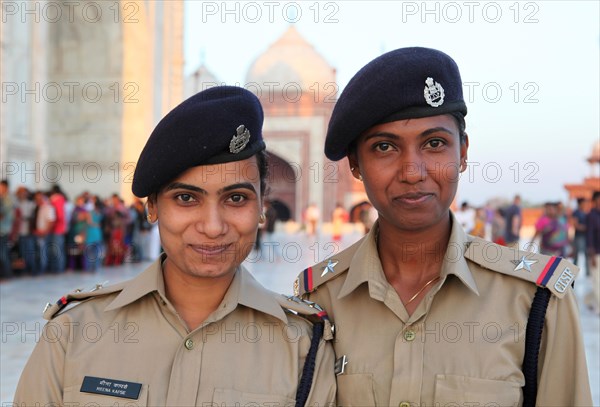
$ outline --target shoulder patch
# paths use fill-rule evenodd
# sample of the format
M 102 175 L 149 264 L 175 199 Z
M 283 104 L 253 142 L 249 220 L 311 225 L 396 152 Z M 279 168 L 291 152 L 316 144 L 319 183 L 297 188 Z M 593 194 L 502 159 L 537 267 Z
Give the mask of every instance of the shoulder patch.
M 568 288 L 575 279 L 580 269 L 567 260 L 560 257 L 549 256 L 510 248 L 493 243 L 477 237 L 471 237 L 471 241 L 464 254 L 466 258 L 484 268 L 529 281 L 543 288 L 547 288 L 558 298 L 564 297 Z
M 298 276 L 294 283 L 293 290 L 295 296 L 302 296 L 306 293 L 314 292 L 319 286 L 328 281 L 341 275 L 348 270 L 354 254 L 364 240 L 364 237 L 338 254 L 331 257 L 303 270 Z
M 43 318 L 47 320 L 51 320 L 59 314 L 68 305 L 75 302 L 81 302 L 88 299 L 113 293 L 122 290 L 125 284 L 121 283 L 105 287 L 106 282 L 101 284 L 96 284 L 95 287 L 88 291 L 84 291 L 81 289 L 76 289 L 63 296 L 53 304 L 51 303 L 47 303 L 43 311 Z
M 277 300 L 285 312 L 294 314 L 304 318 L 313 323 L 323 322 L 325 324 L 324 328 L 324 339 L 329 340 L 333 339 L 333 329 L 326 311 L 314 302 L 302 299 L 296 296 L 291 296 L 282 294 L 276 296 Z

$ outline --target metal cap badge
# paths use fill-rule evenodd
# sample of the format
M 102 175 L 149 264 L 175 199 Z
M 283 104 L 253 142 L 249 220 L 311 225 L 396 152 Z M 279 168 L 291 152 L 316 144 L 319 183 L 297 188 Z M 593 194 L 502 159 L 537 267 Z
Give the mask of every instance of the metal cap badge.
M 430 76 L 426 80 L 426 85 L 424 89 L 424 96 L 427 103 L 428 104 L 433 107 L 438 107 L 442 105 L 444 101 L 444 90 L 440 84 L 436 82 Z
M 244 125 L 237 126 L 236 132 L 237 134 L 232 137 L 229 147 L 229 151 L 234 154 L 241 152 L 245 148 L 248 143 L 250 139 L 250 133 L 248 129 L 246 129 Z

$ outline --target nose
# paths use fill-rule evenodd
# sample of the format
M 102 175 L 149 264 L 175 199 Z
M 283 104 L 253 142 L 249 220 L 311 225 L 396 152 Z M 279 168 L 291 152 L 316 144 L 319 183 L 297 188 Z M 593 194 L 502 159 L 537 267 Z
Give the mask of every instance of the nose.
M 227 232 L 228 224 L 220 209 L 217 205 L 206 205 L 198 214 L 198 219 L 195 226 L 197 231 L 203 234 L 208 238 L 212 239 L 217 238 Z
M 412 184 L 416 184 L 425 180 L 427 176 L 427 164 L 417 152 L 406 152 L 403 156 L 401 160 L 400 168 L 398 172 L 398 176 L 401 182 Z

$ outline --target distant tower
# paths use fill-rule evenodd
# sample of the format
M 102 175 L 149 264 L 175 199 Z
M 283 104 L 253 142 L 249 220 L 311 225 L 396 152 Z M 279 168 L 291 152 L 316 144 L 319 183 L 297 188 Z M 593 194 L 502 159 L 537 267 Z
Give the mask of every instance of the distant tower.
M 590 176 L 585 178 L 581 184 L 568 184 L 564 185 L 565 189 L 568 191 L 570 200 L 575 200 L 579 198 L 583 198 L 587 200 L 590 200 L 594 191 L 600 191 L 600 141 L 597 141 L 592 148 L 591 155 L 586 160 L 590 165 Z

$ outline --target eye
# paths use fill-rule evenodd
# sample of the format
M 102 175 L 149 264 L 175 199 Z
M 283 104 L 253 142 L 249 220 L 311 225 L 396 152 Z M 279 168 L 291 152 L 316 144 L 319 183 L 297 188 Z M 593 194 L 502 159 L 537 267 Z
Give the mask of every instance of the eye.
M 392 144 L 387 142 L 381 142 L 376 144 L 375 144 L 373 148 L 377 151 L 384 152 L 391 151 L 392 147 Z
M 428 146 L 435 149 L 438 148 L 442 147 L 445 143 L 443 140 L 439 139 L 432 139 L 427 142 L 427 146 Z
M 177 194 L 175 198 L 179 201 L 185 203 L 193 202 L 194 200 L 193 196 L 189 194 Z
M 244 195 L 240 194 L 233 194 L 227 199 L 233 203 L 238 204 L 245 202 L 247 198 Z

